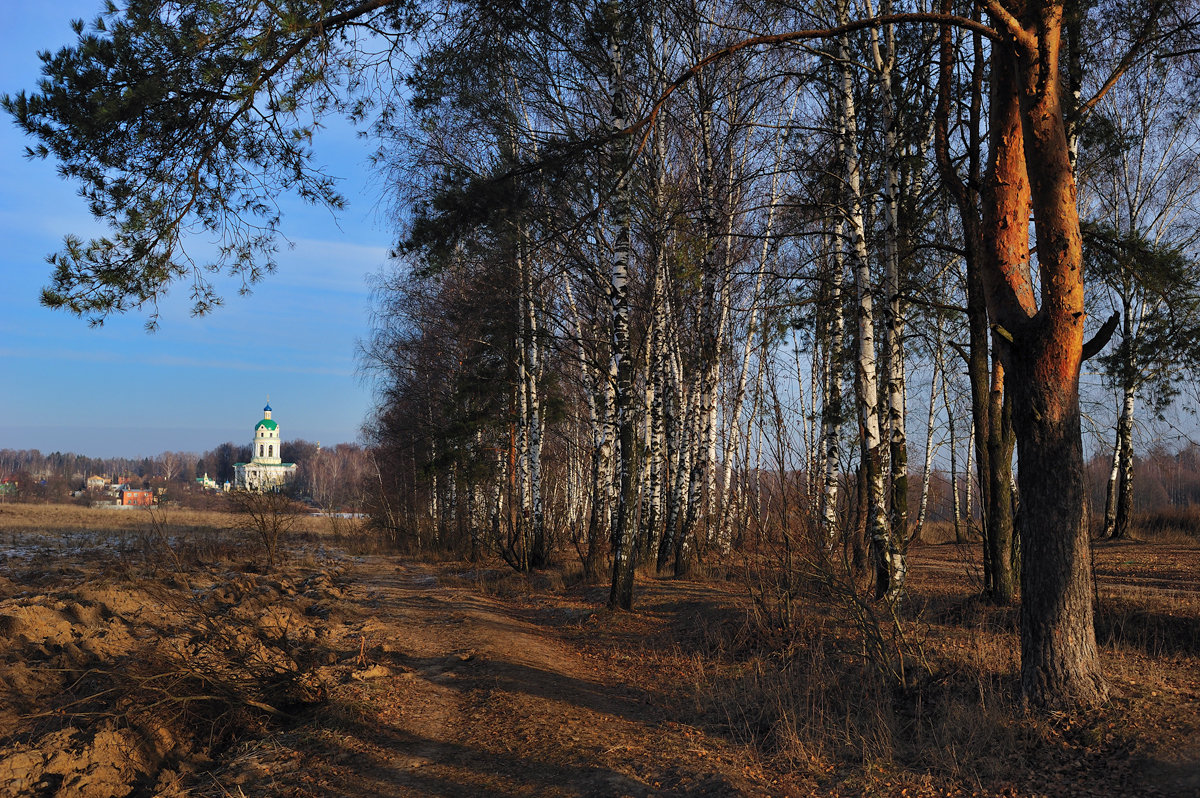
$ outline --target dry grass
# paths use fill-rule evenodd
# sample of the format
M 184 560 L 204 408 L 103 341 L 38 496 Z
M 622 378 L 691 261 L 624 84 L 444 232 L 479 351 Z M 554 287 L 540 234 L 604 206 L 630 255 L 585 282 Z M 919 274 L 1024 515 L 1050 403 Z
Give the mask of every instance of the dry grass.
M 169 507 L 117 509 L 61 504 L 41 504 L 7 503 L 0 505 L 0 535 L 13 532 L 40 532 L 51 535 L 83 531 L 121 531 L 136 532 L 145 527 L 152 509 L 165 514 L 171 524 L 183 529 L 202 529 L 223 530 L 232 526 L 230 513 L 225 511 L 199 510 Z M 331 531 L 328 519 L 305 515 L 300 517 L 296 532 L 323 536 Z
M 927 521 L 922 529 L 918 543 L 926 545 L 938 545 L 956 542 L 955 531 L 953 523 L 949 521 Z M 964 519 L 963 524 L 968 537 L 975 540 L 978 536 L 978 531 Z
M 874 664 L 862 630 L 847 613 L 843 596 L 810 586 L 795 595 L 801 607 L 783 646 L 778 629 L 729 625 L 705 630 L 705 644 L 685 655 L 692 711 L 732 740 L 756 747 L 771 767 L 804 773 L 822 785 L 818 795 L 1024 796 L 1029 795 L 1115 796 L 1136 795 L 1176 796 L 1195 795 L 1200 711 L 1200 597 L 1191 586 L 1200 555 L 1195 549 L 1139 543 L 1097 549 L 1101 587 L 1096 629 L 1114 698 L 1105 707 L 1070 717 L 1028 713 L 1018 697 L 1019 636 L 1017 607 L 996 607 L 981 599 L 970 565 L 978 547 L 918 546 L 913 557 L 901 622 L 909 638 L 919 641 L 922 660 L 905 684 Z
M 1156 511 L 1134 514 L 1135 537 L 1175 543 L 1192 542 L 1200 543 L 1200 506 L 1192 506 L 1164 508 Z

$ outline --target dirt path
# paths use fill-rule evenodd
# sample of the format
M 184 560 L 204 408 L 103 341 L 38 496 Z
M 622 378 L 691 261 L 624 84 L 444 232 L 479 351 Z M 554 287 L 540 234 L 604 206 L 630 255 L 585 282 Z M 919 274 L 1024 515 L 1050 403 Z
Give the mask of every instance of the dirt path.
M 430 566 L 369 559 L 351 572 L 342 618 L 330 618 L 341 638 L 338 647 L 359 666 L 350 680 L 336 687 L 331 701 L 308 723 L 255 745 L 214 776 L 212 795 L 237 794 L 360 796 L 536 795 L 541 796 L 744 795 L 801 794 L 798 786 L 770 782 L 748 750 L 671 720 L 662 694 L 632 687 L 614 674 L 611 658 L 572 642 L 571 630 L 589 622 L 596 605 L 566 600 L 499 601 L 468 584 L 449 584 Z

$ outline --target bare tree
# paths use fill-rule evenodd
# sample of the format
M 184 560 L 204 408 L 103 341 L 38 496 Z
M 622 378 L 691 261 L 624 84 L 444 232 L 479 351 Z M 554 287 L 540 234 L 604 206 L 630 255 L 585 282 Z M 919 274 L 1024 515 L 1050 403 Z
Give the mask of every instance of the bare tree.
M 235 517 L 234 528 L 255 536 L 262 547 L 267 567 L 272 569 L 280 559 L 281 549 L 287 535 L 294 529 L 303 507 L 283 491 L 256 492 L 237 490 L 228 494 L 228 500 Z

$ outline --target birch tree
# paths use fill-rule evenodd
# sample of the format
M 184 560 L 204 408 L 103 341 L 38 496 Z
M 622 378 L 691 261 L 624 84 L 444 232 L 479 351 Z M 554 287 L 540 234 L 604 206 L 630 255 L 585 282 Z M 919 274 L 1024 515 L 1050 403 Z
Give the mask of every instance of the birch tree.
M 1085 227 L 1085 258 L 1090 274 L 1109 290 L 1108 302 L 1120 317 L 1118 345 L 1100 361 L 1118 393 L 1118 411 L 1103 531 L 1106 537 L 1129 538 L 1133 508 L 1134 453 L 1133 436 L 1137 403 L 1140 396 L 1152 411 L 1160 411 L 1175 397 L 1178 381 L 1194 369 L 1200 296 L 1197 292 L 1195 249 L 1200 210 L 1194 198 L 1200 182 L 1199 130 L 1191 112 L 1198 87 L 1171 60 L 1155 64 L 1148 74 L 1134 75 L 1108 93 L 1083 134 L 1082 168 L 1087 174 L 1086 207 L 1094 221 Z
M 844 182 L 844 207 L 849 235 L 847 249 L 856 295 L 858 402 L 864 439 L 863 488 L 867 496 L 867 530 L 875 572 L 877 597 L 895 598 L 901 589 L 904 571 L 903 556 L 888 527 L 886 486 L 883 465 L 881 410 L 878 387 L 873 284 L 867 247 L 861 163 L 859 157 L 857 112 L 854 98 L 852 64 L 848 36 L 842 35 L 837 41 L 837 57 L 840 80 L 837 111 L 838 115 L 839 150 Z M 844 26 L 849 20 L 848 2 L 841 2 L 837 7 L 837 23 Z
M 616 237 L 614 248 L 610 296 L 613 334 L 611 375 L 615 383 L 615 412 L 619 451 L 617 482 L 619 486 L 614 531 L 613 575 L 609 605 L 627 610 L 632 607 L 636 530 L 632 522 L 635 502 L 633 471 L 635 466 L 632 367 L 632 353 L 630 348 L 629 289 L 631 248 L 628 141 L 614 136 L 612 168 L 615 184 L 613 190 L 612 211 Z M 602 7 L 607 27 L 609 62 L 609 88 L 612 102 L 611 129 L 615 133 L 629 126 L 624 82 L 626 21 L 621 3 L 611 0 Z

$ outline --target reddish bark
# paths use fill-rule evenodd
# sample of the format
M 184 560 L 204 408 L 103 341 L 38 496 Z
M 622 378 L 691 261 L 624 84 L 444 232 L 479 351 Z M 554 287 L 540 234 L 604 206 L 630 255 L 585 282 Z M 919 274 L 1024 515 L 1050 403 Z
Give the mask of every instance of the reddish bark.
M 996 245 L 986 248 L 997 260 L 984 266 L 993 317 L 1011 340 L 1000 351 L 1009 378 L 1019 463 L 1019 485 L 1022 507 L 1018 525 L 1024 561 L 1021 573 L 1022 694 L 1029 703 L 1051 709 L 1098 705 L 1108 695 L 1099 665 L 1093 622 L 1091 556 L 1086 523 L 1078 385 L 1082 360 L 1084 321 L 1081 239 L 1074 182 L 1060 101 L 1059 54 L 1062 25 L 1062 5 L 1048 0 L 1029 5 L 1010 0 L 1004 4 L 1011 17 L 995 15 L 1002 28 L 1016 18 L 1023 29 L 994 50 L 992 169 L 993 216 L 985 221 L 985 236 Z M 1028 271 L 1028 241 L 1022 208 L 1031 207 L 1037 236 L 1041 307 L 1034 306 L 1032 278 Z M 1019 98 L 1020 135 L 1012 126 L 1014 94 Z M 1028 178 L 1028 206 L 1025 197 L 1020 171 Z

